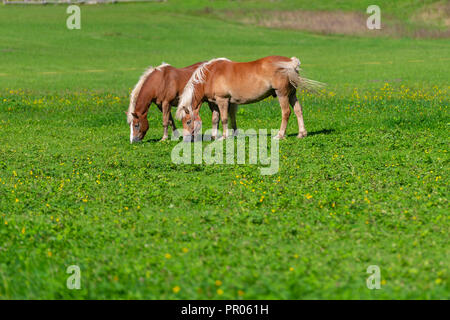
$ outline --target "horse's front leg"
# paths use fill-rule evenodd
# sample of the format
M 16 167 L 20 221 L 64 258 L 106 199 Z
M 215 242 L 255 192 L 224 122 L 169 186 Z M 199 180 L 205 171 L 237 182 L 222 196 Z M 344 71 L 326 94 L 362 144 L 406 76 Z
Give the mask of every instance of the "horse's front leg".
M 223 135 L 221 139 L 226 139 L 228 136 L 228 110 L 229 104 L 228 99 L 221 98 L 216 100 L 220 113 L 220 117 L 222 121 L 222 125 Z
M 166 101 L 165 100 L 162 104 L 163 122 L 164 132 L 161 141 L 168 139 L 168 133 L 169 119 L 171 118 L 170 107 L 170 103 Z M 173 119 L 172 122 L 173 124 Z
M 177 138 L 179 137 L 179 134 L 176 127 L 175 122 L 172 116 L 171 112 L 169 112 L 169 122 L 172 128 L 173 132 L 173 136 Z
M 290 105 L 292 106 L 296 115 L 298 123 L 299 132 L 297 138 L 302 138 L 307 136 L 307 132 L 304 125 L 303 115 L 302 111 L 302 107 L 297 98 L 295 92 L 294 93 L 290 95 L 289 100 Z
M 208 104 L 211 110 L 212 114 L 212 129 L 211 138 L 212 140 L 216 140 L 217 138 L 218 129 L 220 117 L 218 106 L 211 102 L 208 102 Z
M 277 94 L 281 109 L 282 113 L 282 119 L 280 129 L 278 135 L 274 138 L 279 139 L 284 139 L 289 118 L 291 112 L 289 104 L 289 100 L 288 96 L 284 95 L 282 95 L 277 92 Z

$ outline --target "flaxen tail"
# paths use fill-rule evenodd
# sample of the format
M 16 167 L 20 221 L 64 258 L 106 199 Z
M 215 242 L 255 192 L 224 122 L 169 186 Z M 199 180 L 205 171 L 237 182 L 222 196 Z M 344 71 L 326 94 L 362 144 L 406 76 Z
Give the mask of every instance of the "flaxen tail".
M 295 57 L 291 57 L 291 61 L 285 62 L 279 62 L 277 67 L 280 67 L 281 71 L 287 75 L 291 84 L 297 89 L 303 90 L 315 93 L 319 91 L 322 88 L 326 86 L 326 84 L 300 76 L 299 71 L 300 73 L 300 60 Z

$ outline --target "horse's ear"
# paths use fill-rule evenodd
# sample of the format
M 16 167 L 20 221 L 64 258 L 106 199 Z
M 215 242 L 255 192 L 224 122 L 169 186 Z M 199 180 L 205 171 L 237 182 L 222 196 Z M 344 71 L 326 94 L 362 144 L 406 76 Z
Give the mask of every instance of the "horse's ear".
M 131 113 L 133 117 L 138 118 L 139 118 L 137 114 L 133 112 L 134 113 Z

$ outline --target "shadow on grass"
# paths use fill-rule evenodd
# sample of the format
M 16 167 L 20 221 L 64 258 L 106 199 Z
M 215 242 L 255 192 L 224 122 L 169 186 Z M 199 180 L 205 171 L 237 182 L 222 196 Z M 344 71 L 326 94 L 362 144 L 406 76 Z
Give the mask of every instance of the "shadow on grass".
M 321 129 L 323 130 L 308 132 L 307 137 L 318 135 L 327 135 L 332 133 L 335 132 L 335 129 Z M 297 133 L 295 133 L 287 135 L 288 137 L 297 136 Z
M 153 143 L 160 142 L 161 140 L 161 138 L 150 138 L 152 139 L 148 139 L 142 142 L 146 143 Z
M 307 137 L 324 134 L 325 135 L 331 134 L 331 133 L 335 132 L 335 129 L 321 129 L 323 130 L 308 132 L 308 133 Z M 199 141 L 212 141 L 211 136 L 202 134 L 199 138 L 198 136 Z M 161 142 L 161 138 L 153 138 L 143 141 L 143 143 L 156 143 Z M 287 137 L 292 137 L 297 136 L 297 133 L 294 133 L 287 135 Z M 185 141 L 188 142 L 194 142 L 192 141 Z M 273 134 L 269 134 L 270 137 Z M 168 141 L 171 141 L 169 137 Z M 181 139 L 177 140 L 181 142 Z M 246 135 L 249 136 L 251 135 Z

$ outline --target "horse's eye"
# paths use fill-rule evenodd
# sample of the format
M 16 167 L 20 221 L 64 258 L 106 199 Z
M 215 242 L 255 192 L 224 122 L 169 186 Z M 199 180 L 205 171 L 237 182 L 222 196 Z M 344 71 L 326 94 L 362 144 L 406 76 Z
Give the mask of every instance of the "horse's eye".
M 137 129 L 138 127 L 139 129 L 139 124 L 137 124 L 133 126 Z
M 187 125 L 190 125 L 192 121 L 190 120 L 188 120 L 187 123 Z

